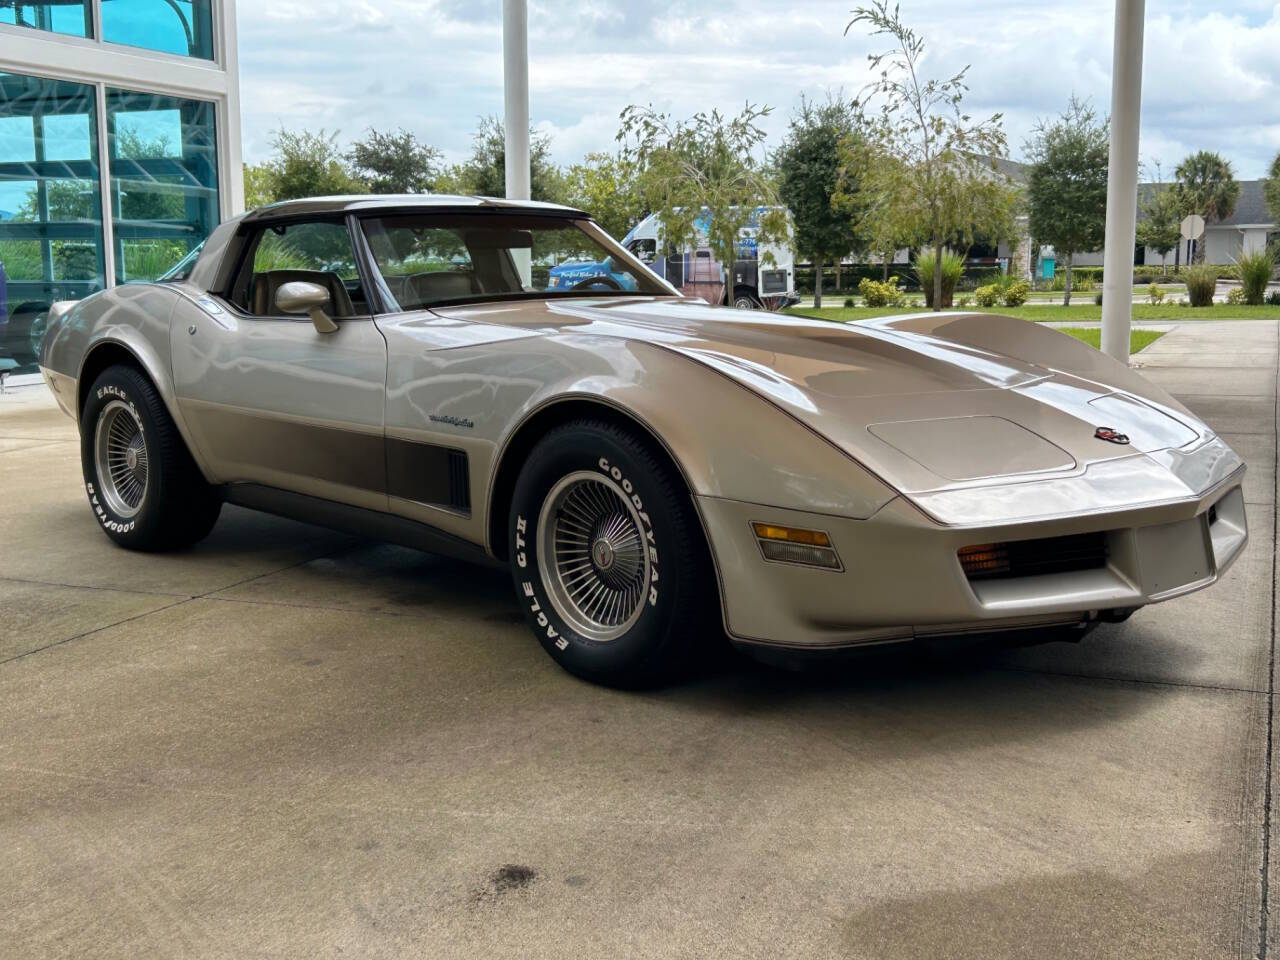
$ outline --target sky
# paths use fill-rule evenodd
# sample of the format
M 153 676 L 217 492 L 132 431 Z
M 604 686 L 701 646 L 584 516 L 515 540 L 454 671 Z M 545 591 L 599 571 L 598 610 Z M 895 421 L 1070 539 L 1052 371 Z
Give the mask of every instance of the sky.
M 858 24 L 843 34 L 856 0 L 760 3 L 743 0 L 529 0 L 530 110 L 534 127 L 552 136 L 552 155 L 559 164 L 574 163 L 589 151 L 614 149 L 619 114 L 629 103 L 649 104 L 683 118 L 709 108 L 736 113 L 746 101 L 774 108 L 763 124 L 776 147 L 801 97 L 855 96 L 869 80 L 866 56 L 885 45 Z M 245 161 L 254 163 L 270 155 L 270 132 L 279 127 L 336 130 L 345 144 L 369 128 L 405 128 L 455 161 L 465 158 L 479 117 L 502 112 L 501 0 L 243 0 L 237 3 Z M 1233 162 L 1238 179 L 1260 178 L 1280 148 L 1280 3 L 1233 0 L 1194 3 L 1173 1 L 1147 4 L 1140 152 L 1149 177 L 1159 163 L 1167 176 L 1188 151 L 1216 149 Z M 967 109 L 976 116 L 1002 112 L 1012 158 L 1018 159 L 1036 120 L 1062 112 L 1073 93 L 1108 113 L 1114 4 L 1089 0 L 1066 4 L 1001 0 L 965 5 L 949 0 L 901 0 L 901 16 L 927 39 L 925 73 L 942 78 L 970 64 Z

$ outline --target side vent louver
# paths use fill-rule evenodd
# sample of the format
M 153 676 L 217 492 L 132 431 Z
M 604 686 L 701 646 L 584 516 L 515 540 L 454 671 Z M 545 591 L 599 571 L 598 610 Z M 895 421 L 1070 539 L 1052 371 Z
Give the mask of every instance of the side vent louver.
M 469 511 L 471 507 L 468 458 L 466 453 L 460 450 L 450 449 L 448 453 L 449 500 L 451 506 L 461 510 Z

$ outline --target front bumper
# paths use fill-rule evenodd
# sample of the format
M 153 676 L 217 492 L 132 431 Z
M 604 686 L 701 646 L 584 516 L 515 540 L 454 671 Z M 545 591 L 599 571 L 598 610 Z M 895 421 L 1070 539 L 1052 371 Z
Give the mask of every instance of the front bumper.
M 1124 615 L 1141 606 L 1198 590 L 1215 582 L 1238 557 L 1248 539 L 1242 488 L 1243 465 L 1199 495 L 1156 503 L 1012 522 L 951 525 L 941 523 L 901 496 L 867 520 L 854 520 L 707 497 L 697 499 L 713 548 L 723 598 L 726 629 L 738 642 L 787 648 L 826 649 L 967 632 L 983 632 L 1089 621 Z M 970 581 L 956 553 L 973 544 L 1059 537 L 1102 532 L 1107 546 L 1106 566 L 1051 574 Z M 830 570 L 765 560 L 750 524 L 754 521 L 826 531 L 839 554 L 843 570 Z

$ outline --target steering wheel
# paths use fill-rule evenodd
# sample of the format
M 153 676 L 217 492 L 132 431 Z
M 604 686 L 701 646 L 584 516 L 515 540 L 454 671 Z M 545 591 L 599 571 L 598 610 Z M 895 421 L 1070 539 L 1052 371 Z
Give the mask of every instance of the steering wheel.
M 586 278 L 572 285 L 569 289 L 574 291 L 595 288 L 614 290 L 622 290 L 623 288 L 620 283 L 613 278 L 607 275 L 599 275 Z

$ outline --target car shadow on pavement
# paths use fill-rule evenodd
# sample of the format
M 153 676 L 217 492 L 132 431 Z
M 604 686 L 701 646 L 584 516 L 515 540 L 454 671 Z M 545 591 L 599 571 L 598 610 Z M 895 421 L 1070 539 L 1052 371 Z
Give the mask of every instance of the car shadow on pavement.
M 811 733 L 843 746 L 860 758 L 920 756 L 1021 741 L 1043 744 L 1085 728 L 1121 725 L 1183 693 L 1178 685 L 1113 679 L 1107 676 L 1018 666 L 1016 659 L 1022 648 L 1012 650 L 995 637 L 959 640 L 953 645 L 907 643 L 852 652 L 844 658 L 790 671 L 728 652 L 688 679 L 649 694 L 702 718 L 714 717 L 718 722 L 758 721 L 766 717 L 807 728 Z M 1056 642 L 1041 648 L 1055 651 L 1059 662 L 1086 644 L 1107 644 L 1103 627 L 1079 643 Z M 1193 648 L 1168 649 L 1168 657 L 1196 658 Z

